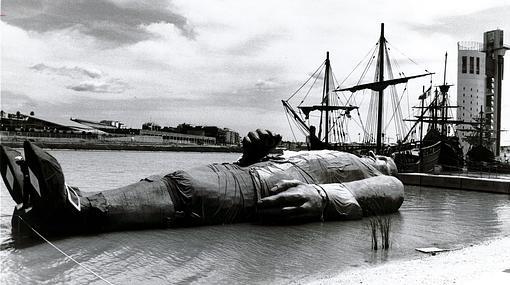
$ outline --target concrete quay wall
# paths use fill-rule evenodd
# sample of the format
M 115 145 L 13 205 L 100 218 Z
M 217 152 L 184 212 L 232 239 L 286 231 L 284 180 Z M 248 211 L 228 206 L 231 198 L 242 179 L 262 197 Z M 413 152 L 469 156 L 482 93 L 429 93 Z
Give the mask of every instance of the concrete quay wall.
M 455 189 L 471 191 L 506 194 L 510 194 L 510 180 L 490 178 L 481 178 L 447 175 L 439 175 L 420 173 L 400 173 L 396 176 L 406 185 L 412 185 L 434 187 Z

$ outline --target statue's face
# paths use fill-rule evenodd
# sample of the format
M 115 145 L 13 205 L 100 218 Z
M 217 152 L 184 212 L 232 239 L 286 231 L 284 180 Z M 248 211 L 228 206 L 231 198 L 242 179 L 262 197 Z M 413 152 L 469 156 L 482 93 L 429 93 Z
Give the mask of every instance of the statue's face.
M 376 164 L 377 169 L 381 171 L 383 174 L 390 175 L 395 175 L 399 172 L 398 171 L 397 167 L 393 159 L 389 157 L 377 155 L 376 158 L 377 159 Z

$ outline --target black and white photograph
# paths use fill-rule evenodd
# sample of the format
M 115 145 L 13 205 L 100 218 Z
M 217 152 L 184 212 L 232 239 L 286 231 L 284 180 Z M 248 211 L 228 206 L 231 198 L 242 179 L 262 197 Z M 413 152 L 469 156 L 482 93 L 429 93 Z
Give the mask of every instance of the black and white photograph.
M 506 0 L 407 0 L 316 0 L 0 0 L 0 284 L 452 284 L 510 284 L 510 115 L 510 79 L 504 77 L 510 52 L 510 3 Z

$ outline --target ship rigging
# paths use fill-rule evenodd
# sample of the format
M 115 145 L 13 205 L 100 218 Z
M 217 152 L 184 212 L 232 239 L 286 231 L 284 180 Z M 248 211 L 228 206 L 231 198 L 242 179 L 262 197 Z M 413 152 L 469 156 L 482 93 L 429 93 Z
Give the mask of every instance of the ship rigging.
M 378 41 L 368 54 L 369 58 L 356 85 L 349 87 L 341 86 L 347 79 L 339 84 L 332 70 L 328 51 L 325 61 L 321 65 L 308 79 L 303 85 L 286 100 L 281 100 L 288 116 L 307 137 L 310 149 L 334 149 L 350 151 L 359 150 L 374 150 L 378 153 L 384 153 L 385 143 L 385 134 L 391 122 L 395 127 L 395 134 L 399 143 L 403 143 L 404 137 L 408 137 L 409 129 L 404 120 L 401 108 L 403 96 L 407 89 L 408 80 L 429 76 L 433 74 L 425 69 L 424 73 L 408 76 L 401 72 L 397 78 L 393 76 L 393 64 L 398 67 L 398 63 L 390 59 L 388 43 L 384 35 L 384 24 L 381 24 L 381 33 Z M 315 84 L 319 78 L 323 78 L 322 90 L 319 104 L 306 105 L 305 103 L 311 92 L 316 89 Z M 348 131 L 348 125 L 352 120 L 360 130 L 359 137 L 360 141 L 363 132 L 362 142 L 353 143 Z M 371 96 L 366 119 L 362 119 L 358 102 L 362 103 L 367 90 L 371 92 Z M 372 82 L 362 83 L 371 67 L 375 63 L 375 74 Z M 297 94 L 306 91 L 295 110 L 290 102 Z M 395 87 L 397 84 L 407 84 L 400 97 Z M 384 121 L 386 105 L 391 105 L 386 116 L 391 115 L 389 120 Z M 390 104 L 385 104 L 385 98 L 389 94 Z M 357 98 L 357 94 L 361 93 L 361 99 Z M 356 69 L 361 65 L 362 61 L 354 68 Z M 318 115 L 311 113 L 318 111 Z

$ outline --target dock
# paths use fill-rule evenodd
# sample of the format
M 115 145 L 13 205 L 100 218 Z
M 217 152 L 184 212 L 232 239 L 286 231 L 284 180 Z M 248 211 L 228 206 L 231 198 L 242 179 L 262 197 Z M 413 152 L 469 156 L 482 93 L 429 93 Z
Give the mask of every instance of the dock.
M 428 173 L 400 173 L 396 176 L 406 185 L 410 185 L 445 188 L 462 190 L 504 194 L 510 194 L 510 180 L 498 178 L 490 178 L 472 177 L 457 175 L 427 174 Z

